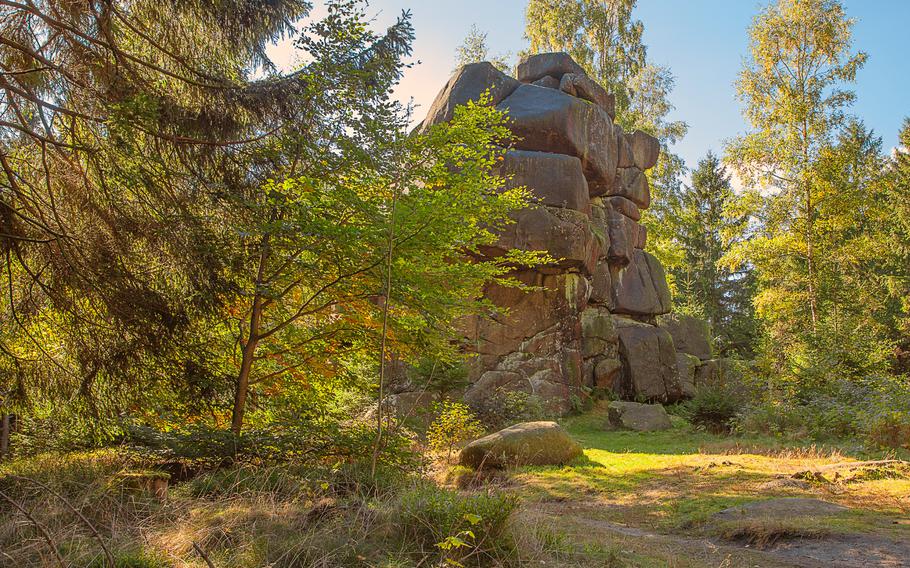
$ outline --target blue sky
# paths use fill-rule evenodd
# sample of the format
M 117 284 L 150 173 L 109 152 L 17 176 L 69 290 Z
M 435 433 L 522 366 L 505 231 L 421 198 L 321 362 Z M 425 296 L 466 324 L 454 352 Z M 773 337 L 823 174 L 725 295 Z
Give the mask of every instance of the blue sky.
M 644 23 L 644 39 L 650 59 L 655 63 L 669 66 L 676 77 L 676 87 L 670 99 L 676 108 L 671 118 L 685 120 L 690 126 L 689 134 L 673 148 L 692 167 L 710 148 L 721 153 L 724 140 L 743 132 L 745 128 L 733 85 L 747 49 L 747 30 L 752 18 L 765 3 L 751 0 L 639 0 L 634 16 Z M 388 26 L 405 8 L 411 11 L 416 34 L 413 62 L 420 62 L 407 72 L 396 94 L 403 100 L 413 99 L 419 106 L 417 119 L 421 118 L 453 69 L 455 49 L 474 24 L 487 33 L 491 53 L 516 53 L 528 45 L 523 37 L 525 0 L 372 0 L 369 9 L 378 28 Z M 852 110 L 882 137 L 886 149 L 897 145 L 897 133 L 903 118 L 910 115 L 910 51 L 907 47 L 907 28 L 910 23 L 910 0 L 845 0 L 847 14 L 857 20 L 854 30 L 854 47 L 869 53 L 869 61 L 859 75 L 855 87 L 857 101 Z M 288 57 L 285 48 L 275 51 L 278 58 Z

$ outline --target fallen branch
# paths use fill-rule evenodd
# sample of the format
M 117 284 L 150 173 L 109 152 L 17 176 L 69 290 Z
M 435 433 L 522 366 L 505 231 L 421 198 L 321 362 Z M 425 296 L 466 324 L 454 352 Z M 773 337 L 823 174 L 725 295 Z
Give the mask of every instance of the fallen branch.
M 873 467 L 889 465 L 902 465 L 910 467 L 910 462 L 898 459 L 888 459 L 886 460 L 878 460 L 858 462 L 845 462 L 826 465 L 815 468 L 815 471 L 828 471 L 847 468 L 853 469 L 869 467 Z
M 198 544 L 194 540 L 191 545 L 197 553 L 205 562 L 209 568 L 216 568 L 212 562 Z

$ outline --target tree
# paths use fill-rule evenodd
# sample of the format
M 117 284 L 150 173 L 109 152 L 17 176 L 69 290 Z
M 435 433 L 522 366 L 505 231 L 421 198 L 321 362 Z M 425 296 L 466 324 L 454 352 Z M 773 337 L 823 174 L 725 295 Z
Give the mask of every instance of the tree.
M 779 330 L 817 331 L 820 318 L 818 259 L 819 186 L 815 176 L 820 154 L 844 123 L 844 108 L 854 100 L 854 94 L 843 86 L 853 80 L 866 59 L 865 53 L 850 53 L 852 20 L 847 18 L 838 0 L 780 0 L 757 15 L 750 29 L 750 60 L 745 63 L 736 87 L 752 131 L 728 146 L 728 159 L 748 186 L 766 188 L 761 201 L 763 226 L 762 234 L 750 242 L 741 258 L 754 258 L 759 277 L 758 310 L 760 316 L 786 317 Z
M 0 96 L 0 247 L 5 259 L 5 287 L 0 324 L 1 405 L 39 391 L 67 400 L 84 400 L 92 425 L 99 414 L 114 415 L 130 401 L 147 401 L 163 382 L 172 381 L 184 393 L 225 374 L 211 367 L 206 342 L 199 340 L 245 289 L 243 263 L 261 250 L 250 244 L 244 231 L 264 210 L 250 207 L 275 171 L 293 171 L 295 159 L 331 137 L 315 136 L 306 148 L 297 143 L 313 133 L 326 102 L 323 76 L 342 81 L 330 92 L 370 93 L 379 77 L 394 75 L 413 35 L 406 16 L 381 37 L 364 35 L 356 2 L 332 2 L 326 19 L 311 26 L 312 36 L 301 41 L 317 57 L 303 69 L 282 76 L 276 73 L 264 50 L 269 43 L 294 31 L 295 22 L 309 13 L 309 2 L 165 2 L 6 2 L 0 30 Z
M 510 138 L 503 115 L 483 101 L 460 108 L 452 122 L 433 127 L 427 134 L 406 135 L 406 115 L 390 121 L 356 121 L 339 131 L 355 134 L 356 149 L 337 156 L 328 165 L 266 184 L 263 220 L 250 231 L 252 242 L 261 242 L 259 255 L 251 259 L 250 299 L 242 303 L 242 323 L 247 341 L 242 343 L 231 425 L 238 434 L 242 428 L 247 395 L 251 390 L 264 396 L 294 382 L 321 383 L 343 372 L 348 357 L 370 357 L 378 370 L 378 380 L 373 386 L 382 400 L 387 362 L 392 352 L 400 362 L 415 363 L 427 356 L 450 362 L 458 357 L 450 323 L 487 305 L 481 298 L 483 285 L 495 279 L 504 279 L 512 262 L 531 262 L 535 255 L 517 253 L 494 261 L 482 260 L 477 247 L 495 242 L 495 231 L 509 221 L 508 213 L 527 204 L 528 194 L 524 189 L 502 191 L 503 181 L 492 172 Z
M 742 241 L 746 233 L 748 217 L 737 212 L 737 200 L 730 183 L 730 176 L 718 157 L 709 151 L 692 173 L 692 185 L 682 192 L 679 213 L 681 231 L 678 238 L 685 255 L 683 267 L 676 270 L 675 278 L 680 297 L 688 301 L 687 308 L 705 319 L 711 325 L 721 352 L 733 351 L 747 356 L 751 351 L 754 331 L 751 310 L 751 276 L 748 265 L 735 273 L 721 265 L 720 261 L 733 244 Z
M 456 68 L 467 64 L 488 61 L 501 71 L 508 74 L 511 70 L 508 61 L 510 54 L 503 54 L 492 56 L 487 45 L 488 32 L 481 32 L 475 24 L 471 28 L 461 45 L 456 48 Z

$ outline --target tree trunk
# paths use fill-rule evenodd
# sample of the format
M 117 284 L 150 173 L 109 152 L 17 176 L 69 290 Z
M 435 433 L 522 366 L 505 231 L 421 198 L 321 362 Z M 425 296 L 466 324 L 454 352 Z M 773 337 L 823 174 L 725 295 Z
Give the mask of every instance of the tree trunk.
M 238 374 L 235 392 L 234 403 L 232 411 L 232 430 L 237 436 L 241 433 L 251 373 L 257 346 L 260 339 L 260 331 L 263 306 L 262 292 L 261 288 L 264 281 L 269 252 L 269 236 L 263 236 L 254 294 L 250 316 L 248 337 L 243 349 L 240 369 Z
M 9 443 L 11 426 L 10 415 L 8 414 L 3 414 L 0 423 L 0 459 L 5 458 L 9 452 Z

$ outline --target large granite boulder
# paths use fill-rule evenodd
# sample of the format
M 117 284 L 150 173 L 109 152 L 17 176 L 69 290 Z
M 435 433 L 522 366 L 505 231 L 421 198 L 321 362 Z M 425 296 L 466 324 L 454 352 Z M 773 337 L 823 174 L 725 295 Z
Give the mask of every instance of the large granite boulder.
M 500 256 L 511 250 L 541 251 L 549 254 L 555 266 L 566 268 L 572 267 L 590 272 L 594 267 L 599 256 L 599 244 L 591 228 L 590 218 L 584 213 L 570 209 L 542 206 L 520 210 L 513 214 L 515 221 L 503 230 L 497 243 L 493 245 L 482 247 L 484 253 L 493 257 Z
M 546 76 L 550 76 L 556 79 L 561 79 L 564 74 L 571 73 L 581 75 L 585 75 L 583 68 L 575 62 L 569 54 L 564 52 L 552 52 L 535 54 L 522 57 L 516 68 L 516 76 L 519 82 L 529 83 L 539 80 Z
M 610 427 L 645 432 L 665 430 L 672 428 L 669 416 L 663 406 L 659 404 L 645 404 L 623 401 L 611 401 L 608 406 L 608 422 Z
M 622 198 L 594 198 L 592 202 L 592 229 L 602 242 L 601 247 L 602 254 L 610 264 L 622 266 L 628 264 L 634 260 L 634 251 L 642 239 L 641 234 L 642 226 L 635 220 L 621 211 L 624 210 L 631 213 L 630 208 L 635 206 Z
M 505 154 L 503 161 L 498 171 L 508 177 L 506 187 L 511 188 L 523 186 L 529 190 L 536 201 L 543 205 L 572 209 L 578 211 L 587 212 L 591 209 L 587 183 L 583 171 L 581 161 L 576 157 L 562 154 L 517 150 L 511 150 Z
M 628 199 L 638 206 L 644 208 L 648 208 L 651 200 L 649 184 L 647 178 L 639 168 L 635 167 L 621 168 L 617 170 L 617 182 L 605 192 L 610 195 L 618 195 Z M 599 195 L 596 188 L 591 190 L 593 195 Z
M 641 170 L 646 170 L 651 168 L 656 164 L 659 157 L 660 148 L 660 144 L 658 140 L 652 136 L 640 131 L 635 130 L 629 137 L 634 163 Z
M 676 354 L 670 335 L 664 330 L 656 326 L 621 317 L 613 317 L 619 336 L 619 350 L 623 363 L 623 376 L 620 395 L 630 399 L 641 399 L 656 402 L 675 402 L 683 397 L 682 389 L 679 384 L 676 363 Z
M 671 297 L 664 269 L 657 259 L 645 251 L 636 248 L 632 254 L 633 261 L 625 266 L 615 268 L 612 273 L 612 277 L 614 313 L 621 314 L 650 316 L 668 313 L 671 307 Z
M 498 70 L 489 61 L 464 65 L 456 70 L 444 88 L 437 96 L 419 130 L 424 131 L 430 126 L 453 119 L 455 107 L 479 100 L 484 92 L 489 90 L 492 104 L 497 104 L 511 94 L 519 85 L 519 81 Z
M 567 463 L 580 456 L 582 452 L 580 445 L 571 438 L 565 430 L 556 423 L 543 421 L 522 423 L 514 425 L 469 443 L 460 453 L 459 461 L 460 465 L 476 468 L 499 468 L 511 466 L 534 465 L 561 465 Z
M 594 103 L 604 110 L 610 117 L 611 119 L 615 119 L 615 97 L 594 81 L 584 74 L 572 73 L 567 73 L 560 78 L 559 89 L 569 94 Z
M 508 112 L 511 130 L 519 138 L 515 144 L 518 149 L 566 154 L 578 157 L 582 163 L 590 189 L 597 186 L 602 194 L 611 191 L 615 184 L 616 166 L 616 140 L 611 119 L 601 108 L 589 102 L 556 90 L 523 83 L 496 107 Z
M 691 397 L 695 396 L 696 392 L 697 372 L 701 362 L 696 356 L 683 352 L 677 351 L 676 358 L 679 385 L 682 392 L 686 397 Z
M 668 331 L 673 338 L 674 344 L 677 351 L 690 354 L 703 361 L 711 359 L 712 355 L 709 326 L 706 322 L 690 315 L 674 314 L 667 314 L 658 318 L 658 325 Z

